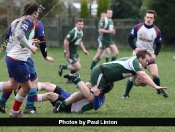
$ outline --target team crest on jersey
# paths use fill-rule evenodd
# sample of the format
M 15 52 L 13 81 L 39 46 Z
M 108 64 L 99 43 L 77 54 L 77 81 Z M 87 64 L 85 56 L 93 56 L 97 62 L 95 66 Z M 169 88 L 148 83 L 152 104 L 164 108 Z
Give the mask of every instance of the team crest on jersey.
M 103 23 L 101 21 L 100 26 L 103 26 Z

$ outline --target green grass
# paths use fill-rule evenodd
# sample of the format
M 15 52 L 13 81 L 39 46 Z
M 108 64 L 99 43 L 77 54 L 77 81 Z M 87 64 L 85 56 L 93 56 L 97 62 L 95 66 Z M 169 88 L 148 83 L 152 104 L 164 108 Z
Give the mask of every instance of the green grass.
M 175 80 L 174 82 L 175 68 L 175 61 L 171 58 L 175 55 L 172 50 L 164 50 L 166 51 L 161 51 L 156 61 L 158 65 L 160 78 L 161 78 L 161 86 L 166 86 L 169 88 L 166 90 L 169 94 L 170 98 L 165 98 L 162 96 L 156 94 L 156 90 L 149 86 L 143 87 L 133 87 L 133 88 L 130 94 L 130 98 L 126 100 L 121 99 L 124 93 L 127 79 L 120 81 L 115 83 L 115 87 L 110 93 L 106 94 L 106 101 L 102 107 L 97 111 L 93 110 L 82 114 L 67 114 L 63 113 L 59 114 L 52 114 L 52 106 L 49 101 L 44 102 L 40 103 L 36 103 L 35 105 L 40 113 L 39 115 L 28 115 L 32 118 L 43 117 L 41 118 L 58 117 L 72 117 L 76 118 L 83 117 L 117 117 L 115 118 L 124 117 L 171 117 L 175 118 L 174 110 L 175 110 L 174 106 L 175 102 L 174 90 Z M 39 51 L 36 55 L 31 55 L 35 62 L 36 68 L 40 82 L 50 82 L 62 87 L 68 91 L 72 93 L 79 90 L 72 84 L 66 84 L 66 80 L 63 78 L 58 76 L 57 72 L 58 70 L 58 65 L 61 63 L 68 63 L 63 56 L 63 49 L 57 48 L 48 48 L 48 55 L 54 57 L 55 61 L 54 63 L 50 63 L 45 61 Z M 22 127 L 1 127 L 0 130 L 2 132 L 10 131 L 17 132 L 29 132 L 34 130 L 43 132 L 61 131 L 75 131 L 79 132 L 84 131 L 115 131 L 119 132 L 124 131 L 138 132 L 143 131 L 165 131 L 169 132 L 174 130 L 174 128 L 168 127 L 25 127 L 25 131 Z M 90 66 L 92 58 L 96 54 L 96 50 L 92 49 L 87 49 L 91 56 L 87 57 L 80 50 L 79 52 L 82 68 L 79 72 L 83 81 L 88 81 L 90 76 L 88 69 Z M 8 76 L 5 62 L 3 57 L 0 63 L 1 65 L 0 71 L 0 75 L 1 81 L 8 81 Z M 14 100 L 14 96 L 13 94 L 7 103 L 6 110 L 7 113 L 5 114 L 0 113 L 0 117 L 8 117 L 8 113 L 12 106 Z M 132 55 L 132 50 L 128 49 L 119 49 L 120 52 L 119 57 L 124 57 Z M 101 63 L 105 62 L 105 59 L 103 59 L 99 62 Z M 23 111 L 25 102 L 21 108 Z M 70 71 L 64 71 L 63 75 L 64 74 Z M 39 93 L 45 93 L 44 92 Z

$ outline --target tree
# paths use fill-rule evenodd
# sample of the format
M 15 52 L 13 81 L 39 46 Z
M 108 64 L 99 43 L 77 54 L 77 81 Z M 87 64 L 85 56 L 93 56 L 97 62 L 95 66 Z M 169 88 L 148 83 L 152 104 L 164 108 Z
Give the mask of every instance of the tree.
M 113 11 L 113 18 L 121 18 L 119 19 L 126 18 L 138 18 L 140 17 L 139 14 L 140 9 L 142 5 L 142 0 L 134 0 L 130 1 L 126 0 L 112 0 L 111 8 Z
M 161 31 L 162 35 L 162 39 L 164 43 L 169 44 L 174 44 L 175 42 L 174 43 L 175 33 L 174 35 L 175 27 L 174 25 L 175 21 L 175 1 L 169 0 L 164 1 L 164 0 L 155 1 L 149 0 L 144 0 L 144 6 L 143 4 L 144 8 L 145 6 L 144 11 L 149 9 L 150 10 L 155 10 L 157 14 L 157 15 L 156 19 L 154 23 L 158 26 Z
M 90 13 L 88 7 L 88 1 L 86 0 L 82 0 L 81 3 L 81 10 L 79 16 L 81 18 L 89 18 L 90 17 Z
M 100 15 L 102 12 L 106 12 L 106 10 L 110 8 L 110 4 L 109 0 L 98 0 L 98 4 L 97 13 L 97 17 L 100 17 Z

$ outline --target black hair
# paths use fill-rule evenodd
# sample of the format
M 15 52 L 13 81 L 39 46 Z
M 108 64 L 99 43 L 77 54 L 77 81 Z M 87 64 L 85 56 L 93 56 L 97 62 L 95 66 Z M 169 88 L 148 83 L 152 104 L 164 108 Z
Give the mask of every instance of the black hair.
M 37 12 L 38 8 L 38 3 L 34 2 L 29 2 L 25 4 L 24 7 L 23 15 L 31 15 L 35 12 Z

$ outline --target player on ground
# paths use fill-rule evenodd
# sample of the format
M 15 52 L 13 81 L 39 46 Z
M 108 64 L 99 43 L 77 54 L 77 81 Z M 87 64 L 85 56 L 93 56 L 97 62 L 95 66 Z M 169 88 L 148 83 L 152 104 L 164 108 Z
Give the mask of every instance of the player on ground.
M 61 101 L 65 102 L 67 107 L 66 107 L 60 111 L 62 111 L 70 113 L 72 112 L 77 113 L 81 113 L 92 109 L 97 110 L 101 107 L 105 100 L 105 97 L 103 93 L 99 93 L 99 89 L 96 87 L 94 90 L 94 98 L 92 103 L 86 100 L 82 94 L 81 92 L 76 92 L 71 95 L 70 93 L 64 90 L 64 89 L 57 86 L 53 84 L 49 83 L 38 83 L 38 88 L 41 90 L 45 90 L 49 93 L 42 94 L 38 94 L 36 100 L 36 101 L 41 102 L 41 101 L 45 101 L 49 100 L 51 103 L 55 108 L 53 112 L 55 113 L 59 112 L 57 110 L 57 106 L 59 105 L 60 101 Z M 81 100 L 71 104 L 69 102 L 69 100 L 73 100 L 71 99 L 76 100 Z M 92 87 L 90 83 L 88 82 L 86 83 L 85 83 L 88 88 L 91 89 Z M 110 91 L 112 89 L 108 89 L 105 93 Z
M 159 86 L 160 86 L 160 79 L 158 73 L 158 68 L 156 63 L 155 60 L 159 53 L 160 52 L 162 39 L 161 38 L 161 33 L 158 27 L 153 24 L 154 20 L 155 22 L 156 15 L 155 11 L 151 10 L 147 10 L 149 11 L 146 11 L 144 19 L 145 19 L 145 22 L 135 25 L 131 31 L 129 37 L 128 36 L 128 41 L 130 45 L 133 50 L 133 55 L 135 55 L 139 50 L 143 49 L 147 49 L 151 54 L 151 59 L 146 67 L 151 74 L 153 78 L 154 83 Z M 126 90 L 124 96 L 121 98 L 125 99 L 129 98 L 129 93 L 133 86 L 132 78 L 129 78 L 126 86 Z M 164 97 L 168 97 L 168 93 L 162 90 L 157 90 L 157 94 L 163 95 Z M 134 44 L 134 38 L 138 38 L 136 40 L 136 44 Z M 154 50 L 154 41 L 156 44 L 155 52 Z
M 66 52 L 65 54 L 66 60 L 71 64 L 69 65 L 65 65 L 63 64 L 59 65 L 59 70 L 58 72 L 61 77 L 62 75 L 63 69 L 69 69 L 73 75 L 74 72 L 75 73 L 80 70 L 81 66 L 80 62 L 79 61 L 79 56 L 77 52 L 77 48 L 78 46 L 82 49 L 86 56 L 87 55 L 88 57 L 89 53 L 86 50 L 84 46 L 82 41 L 83 33 L 82 28 L 83 30 L 84 23 L 82 19 L 77 19 L 76 22 L 76 27 L 71 30 L 66 37 L 64 41 L 64 47 Z M 69 83 L 69 80 L 66 82 Z

